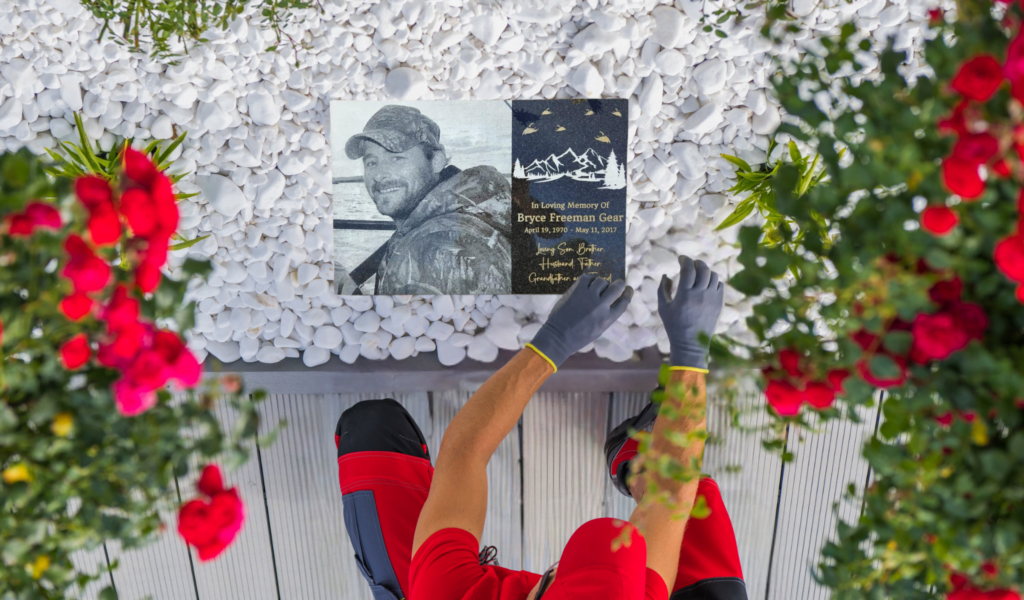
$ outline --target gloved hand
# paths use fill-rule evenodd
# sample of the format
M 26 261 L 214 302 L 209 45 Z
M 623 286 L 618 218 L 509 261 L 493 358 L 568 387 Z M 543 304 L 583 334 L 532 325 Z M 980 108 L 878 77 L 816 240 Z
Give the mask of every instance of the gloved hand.
M 707 354 L 709 350 L 710 339 L 714 332 L 724 304 L 724 285 L 704 261 L 695 261 L 682 255 L 679 259 L 680 267 L 680 279 L 675 296 L 670 299 L 672 283 L 668 277 L 663 275 L 658 295 L 659 314 L 665 326 L 670 343 L 670 367 L 707 371 Z M 701 333 L 707 334 L 707 342 L 702 343 L 699 338 Z
M 594 341 L 626 310 L 633 295 L 633 289 L 625 284 L 624 280 L 616 280 L 610 284 L 592 273 L 581 275 L 553 307 L 547 320 L 528 345 L 548 360 L 555 370 L 571 355 Z

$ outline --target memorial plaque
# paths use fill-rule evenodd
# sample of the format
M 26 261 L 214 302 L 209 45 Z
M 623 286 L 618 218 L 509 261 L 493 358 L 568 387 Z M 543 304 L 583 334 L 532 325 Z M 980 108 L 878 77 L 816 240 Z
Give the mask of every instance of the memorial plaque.
M 627 100 L 527 100 L 526 101 L 332 101 L 331 106 L 331 138 L 333 158 L 335 290 L 340 294 L 556 294 L 564 292 L 582 273 L 593 272 L 610 281 L 624 277 L 627 125 Z
M 513 255 L 512 292 L 518 294 L 562 294 L 582 273 L 595 273 L 609 281 L 625 277 L 625 263 L 626 149 L 628 104 L 627 100 L 512 101 L 513 118 L 512 154 L 513 158 L 512 199 Z

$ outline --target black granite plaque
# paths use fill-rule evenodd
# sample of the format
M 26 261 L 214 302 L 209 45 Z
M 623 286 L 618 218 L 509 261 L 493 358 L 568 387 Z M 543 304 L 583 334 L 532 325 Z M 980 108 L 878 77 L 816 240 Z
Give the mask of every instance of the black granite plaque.
M 561 294 L 583 273 L 594 273 L 610 281 L 625 277 L 625 235 L 627 119 L 628 100 L 513 100 L 512 167 L 512 292 L 518 294 Z

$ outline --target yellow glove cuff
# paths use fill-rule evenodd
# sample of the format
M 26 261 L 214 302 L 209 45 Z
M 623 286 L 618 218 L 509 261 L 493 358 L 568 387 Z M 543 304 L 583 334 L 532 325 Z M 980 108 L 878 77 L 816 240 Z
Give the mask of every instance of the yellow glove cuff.
M 545 361 L 549 363 L 553 370 L 553 372 L 557 372 L 557 367 L 551 359 L 538 349 L 531 343 L 526 343 L 525 346 L 530 348 L 542 357 Z
M 709 370 L 700 368 L 684 366 L 670 366 L 667 368 L 671 371 L 692 371 L 706 374 L 709 373 Z

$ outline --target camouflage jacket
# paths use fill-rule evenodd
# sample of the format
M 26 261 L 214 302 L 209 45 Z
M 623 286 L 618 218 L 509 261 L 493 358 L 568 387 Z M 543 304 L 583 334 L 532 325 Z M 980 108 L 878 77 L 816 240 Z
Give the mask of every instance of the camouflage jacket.
M 392 295 L 419 294 L 511 294 L 511 188 L 507 179 L 492 166 L 481 166 L 460 170 L 450 165 L 442 175 L 442 179 L 399 226 L 388 242 L 386 251 L 377 271 L 375 294 Z

